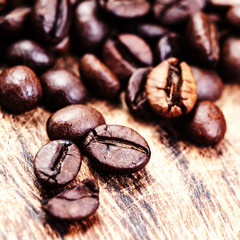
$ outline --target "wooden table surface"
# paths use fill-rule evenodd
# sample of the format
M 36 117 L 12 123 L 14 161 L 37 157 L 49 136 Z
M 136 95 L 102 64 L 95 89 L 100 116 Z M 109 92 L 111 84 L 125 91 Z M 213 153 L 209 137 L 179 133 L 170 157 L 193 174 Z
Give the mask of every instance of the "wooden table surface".
M 236 84 L 226 84 L 223 93 L 217 104 L 225 114 L 228 129 L 224 140 L 214 148 L 200 148 L 178 138 L 165 121 L 161 122 L 157 120 L 145 121 L 136 120 L 130 115 L 124 105 L 111 105 L 105 101 L 93 100 L 87 104 L 97 108 L 104 116 L 108 124 L 119 124 L 131 127 L 145 137 L 151 148 L 152 154 L 149 164 L 141 171 L 128 176 L 103 175 L 96 172 L 89 166 L 88 159 L 84 158 L 82 166 L 77 178 L 71 185 L 72 186 L 89 176 L 94 176 L 98 180 L 100 187 L 100 206 L 96 213 L 86 221 L 71 223 L 62 223 L 49 219 L 41 209 L 41 200 L 54 195 L 57 192 L 48 192 L 40 186 L 33 172 L 33 160 L 36 153 L 41 146 L 49 141 L 45 129 L 46 121 L 50 113 L 41 107 L 21 115 L 15 116 L 0 110 L 0 127 L 1 131 L 0 146 L 0 239 L 38 239 L 125 239 L 215 239 L 240 239 L 240 97 L 240 86 Z

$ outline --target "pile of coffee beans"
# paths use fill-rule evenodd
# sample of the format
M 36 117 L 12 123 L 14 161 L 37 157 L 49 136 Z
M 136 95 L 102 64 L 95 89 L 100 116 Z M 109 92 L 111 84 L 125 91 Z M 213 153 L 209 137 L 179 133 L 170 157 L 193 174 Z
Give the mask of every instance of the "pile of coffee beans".
M 223 114 L 214 101 L 220 97 L 223 87 L 223 80 L 227 82 L 240 82 L 240 0 L 234 0 L 69 0 L 0 0 L 0 43 L 1 61 L 0 90 L 0 105 L 12 114 L 20 114 L 30 110 L 41 104 L 53 113 L 47 121 L 47 131 L 50 141 L 39 150 L 34 160 L 34 172 L 39 182 L 46 188 L 53 189 L 65 186 L 75 179 L 81 167 L 82 155 L 86 155 L 96 171 L 120 174 L 128 174 L 141 170 L 149 161 L 151 155 L 149 145 L 141 135 L 128 127 L 117 125 L 108 125 L 100 112 L 86 104 L 93 97 L 106 100 L 112 103 L 120 102 L 120 95 L 123 91 L 129 111 L 136 118 L 146 121 L 150 118 L 165 119 L 188 141 L 201 146 L 214 146 L 223 139 L 226 131 L 226 122 Z M 49 215 L 61 220 L 77 220 L 87 218 L 95 212 L 99 204 L 99 188 L 96 180 L 88 178 L 73 188 L 67 189 L 50 199 L 43 201 L 42 208 Z

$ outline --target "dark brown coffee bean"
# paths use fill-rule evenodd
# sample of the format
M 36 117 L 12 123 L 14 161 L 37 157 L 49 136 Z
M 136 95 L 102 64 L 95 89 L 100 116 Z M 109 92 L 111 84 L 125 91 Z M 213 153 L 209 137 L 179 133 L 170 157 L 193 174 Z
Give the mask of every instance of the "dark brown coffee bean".
M 168 25 L 177 25 L 181 23 L 187 19 L 190 16 L 194 14 L 205 7 L 205 0 L 163 0 L 165 1 L 160 0 L 156 0 L 154 5 L 153 8 L 155 18 L 162 23 Z
M 137 18 L 142 17 L 149 13 L 150 9 L 150 3 L 146 0 L 123 0 L 125 1 L 117 0 L 98 0 L 100 6 L 108 13 L 112 16 L 117 18 L 124 19 L 133 19 Z
M 84 83 L 91 92 L 95 95 L 102 98 L 107 99 L 115 99 L 119 96 L 120 90 L 120 83 L 116 76 L 112 73 L 110 69 L 99 60 L 95 55 L 91 54 L 86 54 L 81 58 L 80 63 L 80 73 Z
M 27 24 L 29 20 L 31 11 L 31 8 L 27 7 L 20 7 L 13 10 L 5 15 L 0 17 L 0 35 L 4 37 L 5 38 L 12 38 L 17 37 L 21 35 L 25 32 L 27 28 Z
M 93 214 L 97 209 L 99 205 L 99 188 L 97 182 L 93 179 L 88 178 L 84 180 L 78 185 L 70 189 L 65 190 L 54 197 L 48 200 L 42 201 L 42 207 L 45 212 L 51 216 L 59 220 L 65 220 L 69 221 L 80 220 L 85 219 Z
M 87 106 L 79 104 L 74 104 L 76 105 L 71 105 L 61 109 L 56 112 L 50 116 L 47 122 L 47 131 L 48 135 L 51 140 L 60 139 L 67 139 L 72 141 L 79 146 L 84 137 L 88 134 L 89 131 L 100 125 L 105 124 L 105 121 L 101 113 L 94 108 Z
M 42 95 L 42 88 L 39 80 L 33 71 L 29 68 L 25 66 L 14 66 L 16 67 L 9 68 L 3 71 L 3 72 L 0 76 L 0 104 L 5 108 L 10 111 L 14 113 L 18 113 L 19 114 L 32 109 L 36 107 L 39 103 Z
M 81 154 L 77 146 L 70 141 L 66 140 L 56 140 L 46 144 L 42 147 L 40 149 L 36 155 L 34 161 L 34 171 L 37 178 L 44 186 L 57 187 L 66 185 L 75 179 L 80 169 L 81 163 Z
M 142 169 L 149 162 L 150 156 L 150 149 L 147 143 L 143 137 L 133 129 L 118 125 L 102 125 L 92 130 L 88 135 L 84 141 L 84 149 L 89 157 L 93 162 L 99 170 L 100 169 L 106 171 L 118 173 L 130 173 L 138 171 Z
M 70 13 L 70 6 L 68 0 L 53 0 L 49 1 L 41 0 L 36 0 L 33 8 L 32 15 L 32 21 L 33 29 L 40 41 L 43 41 L 44 43 L 53 44 L 59 43 L 68 33 L 71 18 Z
M 240 4 L 239 1 L 240 0 L 209 0 L 209 4 L 213 5 L 211 6 L 220 7 L 227 7 L 236 6 Z
M 25 65 L 29 67 L 38 73 L 43 72 L 50 68 L 53 64 L 54 63 L 54 59 L 52 53 L 48 51 L 43 48 L 38 44 L 35 42 L 31 40 L 20 40 L 10 45 L 6 51 L 6 59 L 10 65 Z
M 212 146 L 218 144 L 224 137 L 226 130 L 226 122 L 223 114 L 219 108 L 213 103 L 208 101 L 204 101 L 197 104 L 196 108 L 184 119 L 184 132 L 190 139 L 194 143 L 200 145 L 208 146 Z
M 198 101 L 204 101 L 206 100 L 213 101 L 217 100 L 220 96 L 222 92 L 223 88 L 223 83 L 221 79 L 217 73 L 215 71 L 207 69 L 191 66 L 192 71 L 197 85 L 198 99 Z
M 240 38 L 238 38 L 230 37 L 225 40 L 222 45 L 221 51 L 221 55 L 220 70 L 222 74 L 225 81 L 231 82 L 233 81 L 240 82 L 240 57 L 239 53 L 240 49 Z
M 226 17 L 229 23 L 233 25 L 235 27 L 240 29 L 240 3 L 239 1 L 239 6 L 232 7 L 227 13 Z
M 64 69 L 58 70 L 50 70 L 41 76 L 41 82 L 43 90 L 43 100 L 46 107 L 50 109 L 55 110 L 59 109 L 68 105 L 80 103 L 85 103 L 87 99 L 87 92 L 83 84 L 80 79 L 69 71 Z
M 68 53 L 70 48 L 70 40 L 69 36 L 66 36 L 62 41 L 57 44 L 50 47 L 50 50 L 56 54 L 59 55 L 64 55 Z
M 180 62 L 175 58 L 170 58 L 164 61 L 154 68 L 149 74 L 147 78 L 146 87 L 147 97 L 150 105 L 155 112 L 161 116 L 169 118 L 180 117 L 182 114 L 186 114 L 192 110 L 196 102 L 197 98 L 197 90 L 195 80 L 190 67 L 186 62 Z
M 187 26 L 186 34 L 188 41 L 190 49 L 190 53 L 192 56 L 193 61 L 207 67 L 215 67 L 218 62 L 219 58 L 219 49 L 217 29 L 214 23 L 209 20 L 207 16 L 203 12 L 199 12 L 194 15 L 190 17 Z
M 147 43 L 142 39 L 136 35 L 132 34 L 119 34 L 116 40 L 108 39 L 104 45 L 102 55 L 105 63 L 113 72 L 118 77 L 120 81 L 126 82 L 132 74 L 136 68 L 152 65 L 153 63 L 153 57 L 151 49 Z
M 99 47 L 107 36 L 109 30 L 108 26 L 105 21 L 101 18 L 98 12 L 97 5 L 95 1 L 84 1 L 78 5 L 75 11 L 74 26 L 74 38 L 75 46 L 80 52 L 94 51 Z
M 127 105 L 130 111 L 135 115 L 140 116 L 144 116 L 149 115 L 148 113 L 152 112 L 147 99 L 147 95 L 145 90 L 145 86 L 148 74 L 152 70 L 152 66 L 147 68 L 140 68 L 135 71 L 130 78 L 128 84 L 125 97 Z

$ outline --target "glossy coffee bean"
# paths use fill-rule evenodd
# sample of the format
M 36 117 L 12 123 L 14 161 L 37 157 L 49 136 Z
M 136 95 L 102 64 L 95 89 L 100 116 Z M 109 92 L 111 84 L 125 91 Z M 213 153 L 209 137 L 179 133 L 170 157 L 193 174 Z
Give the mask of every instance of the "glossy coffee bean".
M 94 108 L 87 106 L 79 104 L 74 104 L 76 105 L 71 105 L 61 109 L 56 112 L 50 116 L 47 122 L 47 132 L 50 140 L 60 139 L 64 139 L 71 140 L 79 146 L 84 137 L 88 134 L 89 131 L 100 125 L 105 124 L 105 121 L 101 113 Z
M 159 115 L 163 117 L 170 118 L 178 117 L 191 111 L 196 103 L 197 97 L 197 90 L 195 80 L 190 67 L 186 62 L 180 62 L 175 58 L 169 58 L 161 63 L 152 70 L 149 74 L 147 78 L 146 87 L 147 97 L 150 105 L 153 110 Z
M 204 66 L 209 67 L 214 67 L 217 65 L 219 58 L 219 51 L 218 36 L 217 29 L 214 23 L 209 20 L 207 16 L 203 12 L 199 12 L 192 16 L 191 16 L 188 22 L 186 32 L 187 39 L 190 50 L 189 51 L 192 56 L 192 60 Z
M 102 125 L 90 131 L 90 132 L 84 141 L 84 149 L 90 159 L 91 159 L 92 163 L 96 165 L 97 169 L 102 169 L 100 170 L 118 173 L 130 173 L 138 171 L 142 169 L 149 162 L 150 156 L 150 149 L 147 143 L 143 137 L 133 129 L 118 125 Z
M 80 79 L 75 75 L 69 71 L 64 69 L 58 70 L 48 70 L 45 74 L 41 76 L 41 82 L 43 90 L 43 100 L 46 107 L 50 109 L 55 110 L 62 108 L 68 105 L 80 103 L 85 103 L 87 99 L 87 92 L 83 84 Z
M 221 79 L 217 73 L 215 71 L 207 69 L 191 66 L 192 71 L 197 85 L 198 99 L 198 101 L 203 101 L 207 100 L 209 101 L 213 101 L 217 100 L 220 96 L 222 92 L 223 88 L 223 83 Z
M 164 1 L 160 0 L 156 0 L 153 6 L 153 10 L 155 18 L 162 23 L 168 25 L 177 25 L 183 22 L 190 16 L 204 8 L 205 4 L 205 0 L 177 0 L 179 1 L 173 0 L 168 0 Z
M 153 64 L 153 57 L 151 49 L 147 43 L 142 39 L 136 35 L 132 34 L 119 34 L 116 40 L 110 39 L 107 40 L 103 47 L 102 56 L 104 61 L 109 68 L 113 71 L 120 81 L 126 82 L 135 70 L 135 69 L 140 67 L 149 66 Z
M 42 185 L 49 187 L 58 187 L 66 185 L 75 179 L 80 169 L 81 163 L 81 154 L 77 146 L 70 141 L 66 140 L 56 140 L 45 144 L 47 145 L 42 146 L 36 155 L 34 161 L 34 171 L 37 178 Z
M 213 146 L 219 143 L 224 137 L 226 130 L 226 122 L 224 116 L 222 112 L 214 103 L 208 101 L 204 101 L 197 104 L 196 108 L 188 115 L 184 121 L 184 131 L 185 133 L 193 143 L 200 145 L 209 146 Z
M 32 20 L 33 30 L 35 31 L 36 35 L 39 39 L 41 41 L 48 44 L 54 44 L 58 43 L 63 40 L 68 33 L 71 18 L 69 0 L 53 0 L 49 1 L 41 0 L 36 0 L 32 12 Z
M 104 10 L 113 17 L 120 19 L 133 19 L 145 16 L 149 13 L 151 5 L 150 4 L 147 0 L 127 0 L 123 1 L 109 0 L 98 0 L 99 4 L 102 8 Z
M 167 59 L 171 57 L 174 57 L 180 59 L 184 56 L 183 51 L 183 40 L 180 35 L 173 33 L 169 33 L 164 36 L 157 42 L 157 46 L 155 54 L 156 54 L 156 58 L 158 63 Z
M 147 68 L 140 68 L 135 71 L 130 78 L 128 84 L 125 97 L 127 105 L 130 111 L 135 115 L 140 116 L 144 116 L 148 115 L 151 111 L 147 98 L 147 95 L 145 90 L 145 86 L 148 74 L 152 70 L 152 66 Z
M 54 58 L 51 52 L 48 51 L 43 48 L 37 43 L 31 40 L 21 40 L 12 44 L 7 48 L 5 56 L 9 64 L 14 65 L 25 65 L 29 67 L 38 73 L 43 72 L 50 68 L 52 66 L 54 62 Z
M 30 18 L 31 10 L 31 8 L 27 7 L 19 7 L 4 15 L 0 17 L 0 35 L 4 37 L 5 38 L 13 38 L 18 37 L 24 33 L 25 33 L 27 29 L 27 25 Z
M 50 199 L 46 200 L 42 202 L 42 207 L 45 212 L 49 215 L 59 220 L 65 220 L 69 221 L 80 220 L 85 219 L 93 214 L 97 209 L 99 205 L 99 188 L 97 182 L 93 179 L 88 178 L 84 180 L 78 185 L 70 189 L 65 190 L 54 197 Z
M 239 2 L 239 6 L 232 7 L 227 13 L 226 17 L 229 23 L 233 25 L 235 27 L 239 29 L 240 29 L 240 4 Z
M 220 70 L 222 74 L 225 81 L 230 82 L 234 81 L 239 82 L 240 82 L 240 57 L 239 53 L 240 49 L 240 38 L 230 37 L 223 42 L 221 50 L 221 55 Z
M 80 63 L 80 73 L 84 83 L 91 92 L 96 96 L 106 99 L 115 99 L 119 96 L 120 90 L 120 83 L 116 76 L 115 76 L 109 68 L 98 59 L 95 55 L 91 54 L 86 54 L 81 58 Z
M 99 14 L 96 2 L 94 1 L 85 1 L 83 2 L 82 2 L 76 7 L 74 21 L 74 35 L 73 33 L 74 38 L 75 46 L 79 51 L 84 52 L 88 52 L 88 51 L 92 52 L 96 50 L 102 43 L 107 36 L 109 30 L 108 26 L 104 20 L 103 20 Z
M 236 6 L 240 4 L 239 1 L 240 0 L 209 0 L 209 4 L 215 7 L 229 7 Z
M 39 80 L 34 72 L 29 68 L 25 66 L 16 66 L 11 68 L 4 70 L 0 76 L 0 104 L 5 108 L 11 112 L 19 114 L 32 109 L 36 107 L 39 103 L 41 99 L 42 93 L 42 88 Z

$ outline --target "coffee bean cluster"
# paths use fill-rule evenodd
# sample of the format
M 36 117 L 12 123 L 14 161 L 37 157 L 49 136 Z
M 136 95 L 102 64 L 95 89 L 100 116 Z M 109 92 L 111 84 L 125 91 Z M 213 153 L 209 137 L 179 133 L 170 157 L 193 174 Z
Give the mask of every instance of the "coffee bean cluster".
M 0 50 L 1 54 L 0 103 L 4 109 L 14 114 L 20 114 L 30 110 L 41 104 L 53 113 L 47 121 L 47 131 L 50 141 L 39 150 L 34 160 L 34 171 L 37 178 L 44 187 L 52 189 L 65 186 L 74 180 L 80 169 L 83 154 L 87 156 L 96 170 L 117 174 L 128 174 L 142 169 L 149 161 L 151 152 L 147 142 L 141 135 L 132 129 L 118 125 L 108 125 L 100 112 L 86 104 L 91 97 L 116 102 L 120 101 L 120 93 L 124 92 L 126 103 L 131 114 L 147 122 L 149 118 L 166 119 L 189 141 L 200 146 L 214 146 L 223 139 L 226 131 L 226 122 L 223 114 L 214 102 L 220 97 L 223 87 L 223 81 L 240 82 L 240 4 L 239 0 L 108 0 L 7 0 L 0 0 Z M 42 208 L 51 216 L 61 220 L 77 220 L 87 218 L 95 212 L 99 204 L 99 188 L 95 179 L 84 179 L 79 185 L 62 192 L 50 199 L 43 201 Z M 71 59 L 76 59 L 74 64 Z

